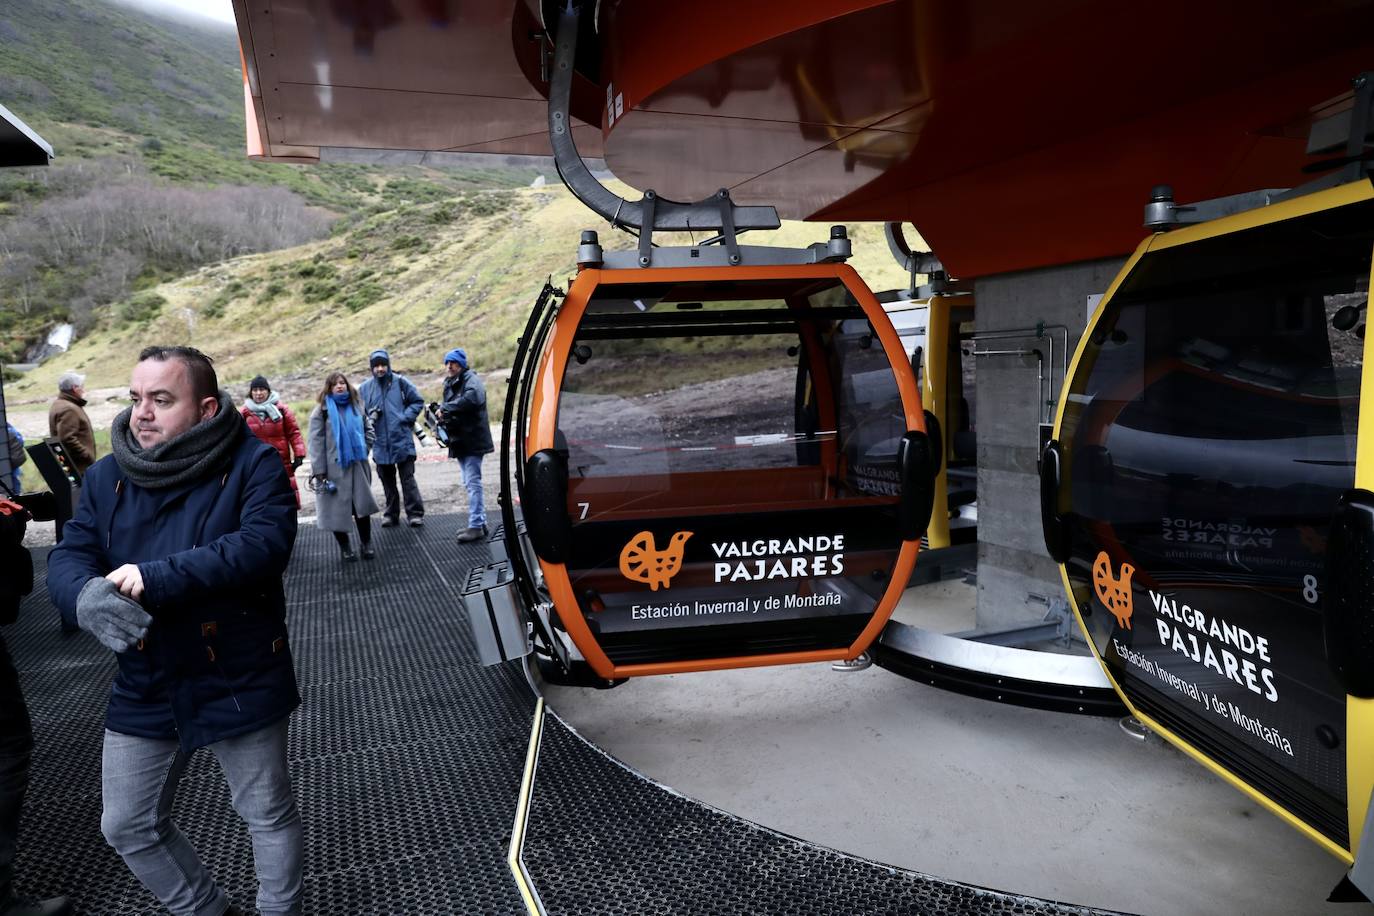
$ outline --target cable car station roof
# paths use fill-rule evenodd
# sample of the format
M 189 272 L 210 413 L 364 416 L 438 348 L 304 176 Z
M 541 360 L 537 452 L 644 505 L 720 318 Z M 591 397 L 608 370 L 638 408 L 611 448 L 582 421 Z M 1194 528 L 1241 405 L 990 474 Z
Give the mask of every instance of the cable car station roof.
M 0 104 L 0 167 L 17 167 L 46 166 L 54 155 L 53 149 L 47 142 L 4 106 Z
M 1069 0 L 1030 5 L 994 0 L 977 4 L 940 0 L 757 0 L 743 17 L 717 8 L 625 0 L 602 4 L 580 40 L 572 106 L 575 137 L 583 156 L 602 157 L 621 180 L 672 199 L 697 200 L 725 186 L 739 203 L 773 203 L 784 217 L 832 221 L 911 220 L 954 275 L 964 278 L 1126 253 L 1143 237 L 1139 214 L 1153 184 L 1170 183 L 1182 202 L 1302 183 L 1306 127 L 1374 57 L 1374 0 L 1303 7 L 1272 0 L 1245 5 L 1169 0 L 1120 8 Z M 553 17 L 533 0 L 393 0 L 387 3 L 235 0 L 245 71 L 250 155 L 300 161 L 351 149 L 547 154 L 543 25 Z

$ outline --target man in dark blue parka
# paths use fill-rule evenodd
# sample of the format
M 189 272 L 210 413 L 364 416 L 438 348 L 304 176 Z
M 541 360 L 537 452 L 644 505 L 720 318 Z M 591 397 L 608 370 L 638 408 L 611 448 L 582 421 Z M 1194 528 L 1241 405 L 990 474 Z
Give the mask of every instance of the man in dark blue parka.
M 117 653 L 118 667 L 107 710 L 102 766 L 103 833 L 129 867 L 172 913 L 208 916 L 237 912 L 170 817 L 171 800 L 192 751 L 207 745 L 225 773 L 235 808 L 250 828 L 259 883 L 258 908 L 264 914 L 297 914 L 301 909 L 303 848 L 301 822 L 286 768 L 287 719 L 300 702 L 287 641 L 283 579 L 296 534 L 296 503 L 275 450 L 253 437 L 218 382 L 209 358 L 189 347 L 150 347 L 142 352 L 129 384 L 132 406 L 113 421 L 111 454 L 88 470 L 77 510 L 49 559 L 47 588 L 63 615 Z
M 407 378 L 392 370 L 388 352 L 382 348 L 370 353 L 369 366 L 372 376 L 358 388 L 364 407 L 372 421 L 375 433 L 372 454 L 384 490 L 383 527 L 392 527 L 399 523 L 402 495 L 408 523 L 413 527 L 423 526 L 424 505 L 415 477 L 414 424 L 424 406 L 424 398 Z M 398 475 L 400 479 L 400 494 L 397 485 Z

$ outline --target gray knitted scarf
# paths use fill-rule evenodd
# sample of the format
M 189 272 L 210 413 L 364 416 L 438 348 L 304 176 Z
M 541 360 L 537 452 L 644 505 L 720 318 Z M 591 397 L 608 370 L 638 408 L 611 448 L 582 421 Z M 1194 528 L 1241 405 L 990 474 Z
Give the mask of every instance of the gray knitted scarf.
M 252 412 L 273 422 L 277 422 L 281 420 L 282 415 L 277 406 L 279 398 L 276 392 L 270 392 L 269 396 L 263 403 L 258 403 L 250 398 L 245 401 L 245 407 Z
M 121 470 L 134 484 L 147 489 L 164 489 L 200 479 L 220 469 L 227 461 L 243 435 L 245 424 L 227 391 L 218 391 L 219 411 L 214 417 L 201 422 L 174 438 L 146 449 L 139 444 L 130 425 L 132 407 L 126 409 L 114 418 L 111 433 L 112 453 Z

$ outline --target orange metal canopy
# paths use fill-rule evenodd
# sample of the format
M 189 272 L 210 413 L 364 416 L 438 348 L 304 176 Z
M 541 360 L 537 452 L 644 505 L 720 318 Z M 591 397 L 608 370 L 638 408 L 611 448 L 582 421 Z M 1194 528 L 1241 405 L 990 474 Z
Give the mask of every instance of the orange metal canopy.
M 1141 209 L 1153 184 L 1172 183 L 1181 202 L 1304 182 L 1306 124 L 1348 90 L 1350 77 L 1374 66 L 1374 0 L 1253 1 L 1169 0 L 1127 5 L 1068 0 L 758 0 L 736 5 L 682 4 L 648 0 L 600 0 L 595 45 L 578 49 L 595 63 L 574 90 L 577 141 L 584 156 L 603 157 L 620 179 L 675 199 L 696 199 L 724 186 L 742 203 L 772 203 L 787 217 L 832 221 L 909 220 L 953 273 L 968 277 L 1128 253 L 1142 236 Z M 540 13 L 536 0 L 234 0 L 245 63 L 250 155 L 312 159 L 328 148 L 547 154 L 545 85 L 540 76 Z

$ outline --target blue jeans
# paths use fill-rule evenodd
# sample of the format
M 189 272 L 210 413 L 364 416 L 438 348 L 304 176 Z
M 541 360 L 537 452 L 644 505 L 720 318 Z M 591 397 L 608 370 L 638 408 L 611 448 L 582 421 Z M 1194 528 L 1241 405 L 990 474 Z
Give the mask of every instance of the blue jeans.
M 468 528 L 484 528 L 486 523 L 481 475 L 483 455 L 469 455 L 458 458 L 468 499 L 469 513 Z
M 135 875 L 175 916 L 221 916 L 230 903 L 170 816 L 173 797 L 189 758 L 174 740 L 135 737 L 106 730 L 103 750 L 102 787 L 103 804 L 102 833 Z M 301 913 L 303 892 L 303 831 L 286 765 L 287 718 L 266 727 L 209 745 L 229 783 L 233 806 L 250 831 L 259 886 L 257 905 L 263 916 Z

